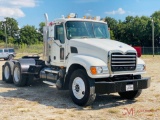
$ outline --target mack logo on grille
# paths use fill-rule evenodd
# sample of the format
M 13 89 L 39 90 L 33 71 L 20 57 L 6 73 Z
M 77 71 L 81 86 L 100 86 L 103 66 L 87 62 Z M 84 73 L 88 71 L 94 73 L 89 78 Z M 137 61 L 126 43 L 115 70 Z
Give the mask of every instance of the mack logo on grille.
M 120 53 L 112 53 L 111 56 L 111 68 L 112 72 L 121 71 L 132 71 L 136 69 L 136 53 L 128 53 L 124 54 Z

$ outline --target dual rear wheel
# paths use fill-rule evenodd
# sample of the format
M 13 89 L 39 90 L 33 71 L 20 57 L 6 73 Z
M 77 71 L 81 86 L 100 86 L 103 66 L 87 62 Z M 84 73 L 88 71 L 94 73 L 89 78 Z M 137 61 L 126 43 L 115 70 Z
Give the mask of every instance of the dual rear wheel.
M 14 83 L 16 86 L 21 87 L 26 85 L 27 81 L 27 76 L 23 74 L 21 74 L 21 68 L 19 63 L 17 63 L 19 62 L 15 63 L 11 61 L 9 61 L 5 63 L 3 67 L 3 73 L 2 71 L 3 80 L 7 83 Z

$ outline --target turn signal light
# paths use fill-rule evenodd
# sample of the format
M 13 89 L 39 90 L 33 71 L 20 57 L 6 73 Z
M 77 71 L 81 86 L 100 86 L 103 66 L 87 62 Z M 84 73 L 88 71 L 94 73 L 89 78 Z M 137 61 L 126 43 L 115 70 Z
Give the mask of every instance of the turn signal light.
M 96 75 L 97 73 L 96 67 L 91 67 L 90 70 L 93 75 Z

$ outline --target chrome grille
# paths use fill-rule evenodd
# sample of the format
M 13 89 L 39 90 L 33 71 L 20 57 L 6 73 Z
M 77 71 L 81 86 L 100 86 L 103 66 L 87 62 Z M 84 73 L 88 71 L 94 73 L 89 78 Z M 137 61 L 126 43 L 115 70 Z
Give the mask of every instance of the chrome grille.
M 136 53 L 128 53 L 124 54 L 120 53 L 112 53 L 111 56 L 111 70 L 112 72 L 125 71 L 132 71 L 136 69 Z

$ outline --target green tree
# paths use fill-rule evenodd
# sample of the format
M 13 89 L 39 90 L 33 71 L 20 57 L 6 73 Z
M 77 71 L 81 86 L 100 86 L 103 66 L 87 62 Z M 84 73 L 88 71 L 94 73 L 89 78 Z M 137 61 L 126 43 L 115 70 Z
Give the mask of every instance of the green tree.
M 154 33 L 155 45 L 156 47 L 160 46 L 160 11 L 158 11 L 154 12 L 151 16 L 151 19 L 153 19 L 154 25 Z M 152 23 L 151 22 L 151 24 L 152 24 Z
M 134 21 L 134 25 L 133 30 L 134 34 L 133 39 L 134 40 L 136 45 L 143 46 L 150 46 L 151 42 L 151 31 L 150 33 L 151 29 L 150 18 L 145 16 L 141 16 L 143 17 L 136 17 Z
M 19 29 L 18 26 L 18 22 L 13 18 L 6 17 L 5 20 L 6 21 L 1 21 L 0 24 L 1 28 L 0 26 L 0 37 L 2 41 L 2 38 L 5 43 L 5 37 L 9 38 L 8 41 L 8 43 L 13 43 L 14 41 L 15 35 Z M 5 27 L 6 29 L 6 36 L 5 33 Z
M 0 38 L 3 38 L 3 41 L 5 41 L 5 36 L 8 38 L 10 38 L 8 41 L 8 43 L 13 43 L 14 41 L 15 35 L 19 29 L 18 26 L 18 22 L 13 18 L 6 17 L 5 20 L 6 21 L 1 21 L 0 24 L 1 28 L 0 29 Z M 6 34 L 8 35 L 5 35 L 5 28 L 6 26 Z
M 43 28 L 45 25 L 44 21 L 43 23 L 42 21 L 39 25 L 39 30 L 42 35 L 43 33 Z
M 105 23 L 106 21 L 110 30 L 110 35 L 111 39 L 115 39 L 115 37 L 117 30 L 117 23 L 118 23 L 115 19 L 110 17 L 106 17 L 105 19 Z
M 160 19 L 160 11 L 155 11 L 151 16 L 152 19 Z
M 132 16 L 127 16 L 124 22 L 123 23 L 123 27 L 124 31 L 123 35 L 122 39 L 123 37 L 122 42 L 124 38 L 125 43 L 132 45 L 133 45 L 133 43 L 134 39 L 133 41 L 134 35 L 133 29 L 134 25 L 134 17 Z
M 20 29 L 20 44 L 27 44 L 28 45 L 40 43 L 40 41 L 42 41 L 41 35 L 35 27 L 33 26 L 26 25 L 25 27 L 24 25 L 24 27 Z
M 151 26 L 149 25 L 150 23 L 150 18 L 145 16 L 140 17 L 136 16 L 136 17 L 131 16 L 127 16 L 125 20 L 122 23 L 120 20 L 117 26 L 117 31 L 115 36 L 118 40 L 133 46 L 146 46 L 150 45 L 151 40 L 150 37 L 151 39 L 150 33 L 151 35 L 150 29 L 151 31 Z
M 119 20 L 117 27 L 117 31 L 115 36 L 116 40 L 127 43 L 125 33 L 125 25 L 126 27 L 125 23 Z
M 0 42 L 4 42 L 5 40 L 5 32 L 4 34 L 3 30 L 0 29 Z

